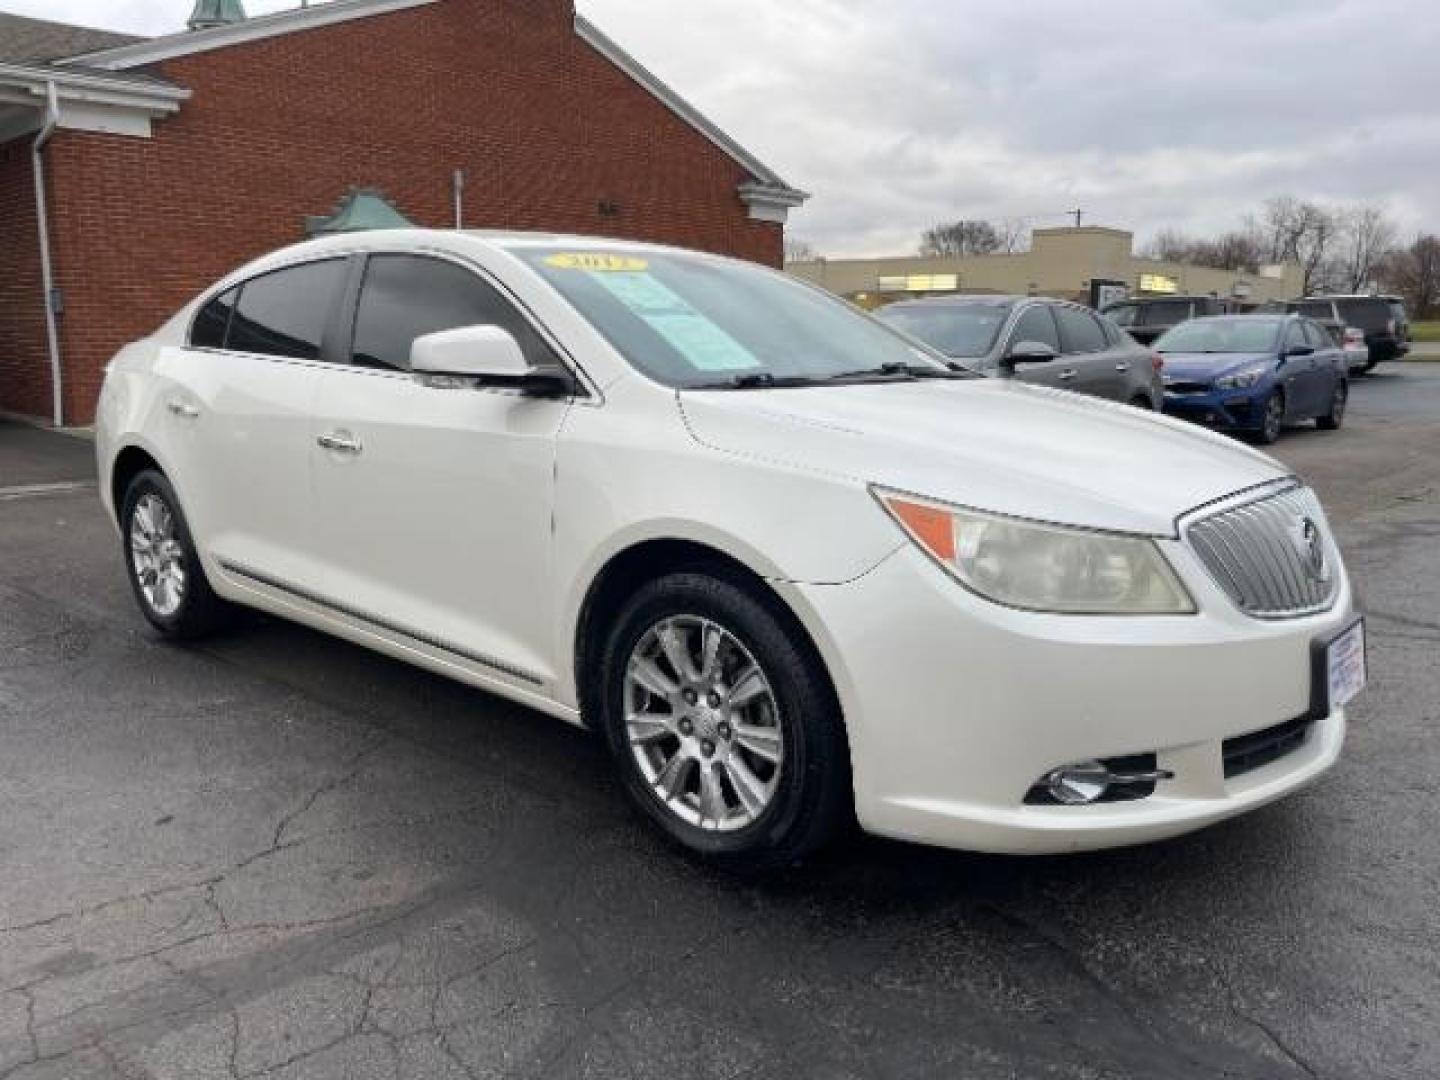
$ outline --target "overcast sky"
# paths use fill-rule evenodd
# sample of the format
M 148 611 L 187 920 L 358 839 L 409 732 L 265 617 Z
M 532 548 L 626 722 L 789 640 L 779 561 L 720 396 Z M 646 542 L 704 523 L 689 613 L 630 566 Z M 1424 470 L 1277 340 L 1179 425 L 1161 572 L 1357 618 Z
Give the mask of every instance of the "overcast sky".
M 926 225 L 943 220 L 1026 216 L 1038 225 L 1063 223 L 1062 210 L 1084 208 L 1087 222 L 1131 228 L 1145 237 L 1166 226 L 1202 233 L 1227 228 L 1270 195 L 1289 192 L 1329 202 L 1373 202 L 1387 207 L 1405 231 L 1440 228 L 1440 4 L 1433 0 L 852 0 L 579 0 L 579 9 L 793 184 L 815 195 L 792 219 L 791 231 L 830 256 L 910 252 Z M 190 0 L 0 0 L 0 9 L 141 33 L 171 32 L 189 15 Z M 294 6 L 296 0 L 246 0 L 252 15 Z

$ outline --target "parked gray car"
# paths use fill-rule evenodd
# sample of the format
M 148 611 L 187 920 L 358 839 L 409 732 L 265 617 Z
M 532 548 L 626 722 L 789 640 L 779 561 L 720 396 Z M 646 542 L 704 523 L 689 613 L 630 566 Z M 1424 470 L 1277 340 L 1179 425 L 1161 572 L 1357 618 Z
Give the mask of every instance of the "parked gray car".
M 893 303 L 875 312 L 877 317 L 963 364 L 989 376 L 1010 377 L 1120 401 L 1151 409 L 1161 409 L 1164 399 L 1158 354 L 1139 344 L 1106 317 L 1080 305 L 1043 297 L 976 295 L 931 298 Z

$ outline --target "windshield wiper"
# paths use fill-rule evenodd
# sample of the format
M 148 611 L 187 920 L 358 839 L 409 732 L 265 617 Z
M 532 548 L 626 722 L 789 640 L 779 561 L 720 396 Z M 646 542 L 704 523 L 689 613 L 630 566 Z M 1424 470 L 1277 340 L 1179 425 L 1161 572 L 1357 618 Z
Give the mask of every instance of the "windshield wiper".
M 834 374 L 825 377 L 828 382 L 845 382 L 878 379 L 945 379 L 970 377 L 971 373 L 959 365 L 947 361 L 943 369 L 920 364 L 911 364 L 899 362 L 887 362 L 874 368 L 862 369 Z
M 757 372 L 736 375 L 721 381 L 697 384 L 684 388 L 692 390 L 712 390 L 716 389 L 741 390 L 812 386 L 820 384 L 823 380 L 805 376 L 779 376 L 766 372 Z

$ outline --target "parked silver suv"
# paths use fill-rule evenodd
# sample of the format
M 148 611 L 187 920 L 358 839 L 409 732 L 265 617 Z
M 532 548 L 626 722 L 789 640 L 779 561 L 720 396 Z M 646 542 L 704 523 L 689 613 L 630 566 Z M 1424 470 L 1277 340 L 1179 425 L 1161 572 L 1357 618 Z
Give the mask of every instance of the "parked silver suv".
M 1111 320 L 1081 305 L 1044 297 L 977 295 L 931 298 L 893 303 L 875 312 L 878 318 L 922 341 L 964 365 L 990 376 L 1010 377 L 1120 401 L 1151 409 L 1161 409 L 1164 400 L 1160 369 L 1162 361 L 1154 351 L 1137 343 Z

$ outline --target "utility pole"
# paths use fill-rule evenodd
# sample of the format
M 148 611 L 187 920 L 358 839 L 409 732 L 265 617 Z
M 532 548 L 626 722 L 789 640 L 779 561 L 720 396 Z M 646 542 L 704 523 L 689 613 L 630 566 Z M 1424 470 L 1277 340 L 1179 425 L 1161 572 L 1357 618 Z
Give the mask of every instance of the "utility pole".
M 1082 228 L 1083 210 L 1078 208 L 1070 212 L 1075 215 L 1075 228 L 1077 229 Z

